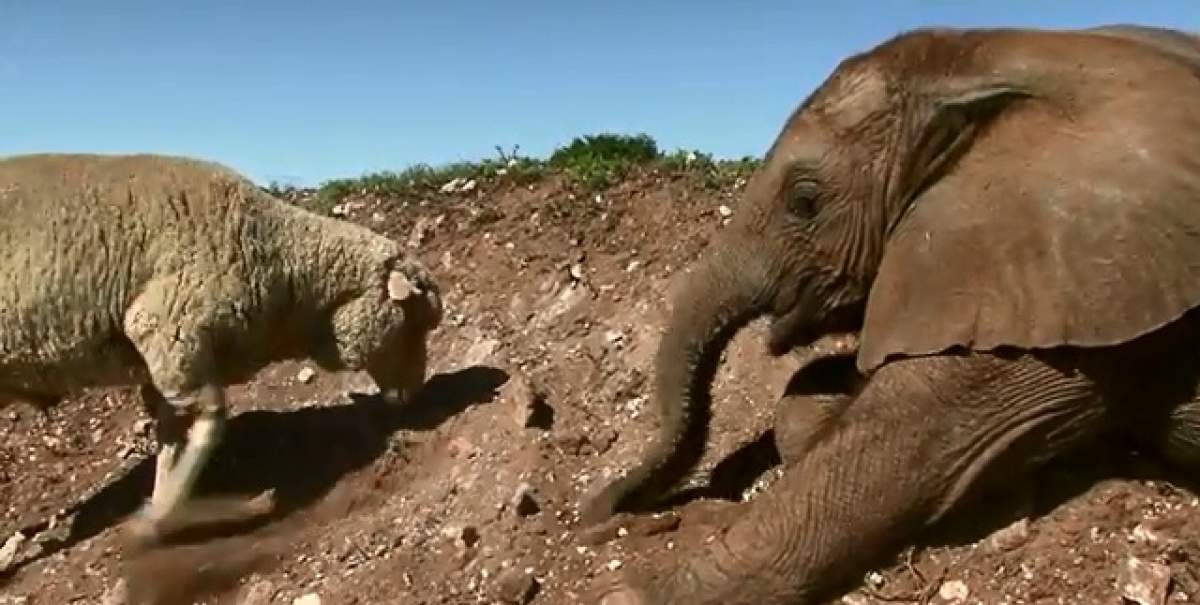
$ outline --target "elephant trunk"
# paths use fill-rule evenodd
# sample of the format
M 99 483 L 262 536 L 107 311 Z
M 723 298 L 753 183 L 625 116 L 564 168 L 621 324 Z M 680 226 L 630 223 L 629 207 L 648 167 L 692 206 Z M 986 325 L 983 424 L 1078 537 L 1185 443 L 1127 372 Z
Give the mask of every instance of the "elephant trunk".
M 766 311 L 772 283 L 769 263 L 727 253 L 709 258 L 699 266 L 673 301 L 672 315 L 657 352 L 655 363 L 656 378 L 655 397 L 660 413 L 660 428 L 656 442 L 647 449 L 640 464 L 609 485 L 591 501 L 581 516 L 585 523 L 599 522 L 620 511 L 640 511 L 655 505 L 661 496 L 676 485 L 702 457 L 711 413 L 710 386 L 716 372 L 722 351 L 738 330 Z M 735 245 L 725 245 L 724 250 L 746 249 Z
M 632 575 L 608 587 L 597 601 L 602 605 L 809 605 L 829 599 L 832 590 L 859 575 L 930 518 L 933 499 L 925 495 L 936 492 L 936 481 L 895 479 L 911 476 L 921 452 L 883 453 L 903 437 L 888 439 L 889 425 L 877 431 L 848 428 L 835 433 L 794 464 L 778 483 L 749 503 L 731 505 L 724 527 L 713 532 L 717 538 L 692 557 L 670 570 L 655 569 L 654 578 Z

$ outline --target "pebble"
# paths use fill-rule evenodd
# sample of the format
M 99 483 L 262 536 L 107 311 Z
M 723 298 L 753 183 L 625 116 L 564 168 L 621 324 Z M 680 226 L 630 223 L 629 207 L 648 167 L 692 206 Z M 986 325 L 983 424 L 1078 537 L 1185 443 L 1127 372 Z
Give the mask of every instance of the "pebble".
M 1118 574 L 1118 585 L 1122 595 L 1126 599 L 1140 605 L 1163 605 L 1166 601 L 1172 579 L 1170 568 L 1161 564 L 1145 561 L 1136 557 L 1128 557 Z
M 502 572 L 496 577 L 494 595 L 500 602 L 518 605 L 524 605 L 530 602 L 538 590 L 538 583 L 533 574 L 513 567 Z
M 969 597 L 970 593 L 968 586 L 962 580 L 952 580 L 943 583 L 940 587 L 938 593 L 941 599 L 955 603 L 960 603 L 964 601 Z
M 1006 552 L 1011 551 L 1025 544 L 1029 539 L 1029 522 L 1027 518 L 1023 518 L 999 530 L 992 534 L 988 542 L 992 549 L 997 552 Z
M 3 546 L 0 546 L 0 571 L 6 570 L 14 564 L 17 556 L 20 551 L 20 547 L 24 544 L 26 537 L 22 532 L 17 531 L 4 542 Z
M 523 517 L 531 516 L 540 512 L 540 506 L 533 496 L 534 488 L 527 482 L 522 482 L 517 488 L 511 501 L 512 506 L 517 514 Z
M 292 605 L 321 605 L 322 600 L 318 594 L 314 593 L 308 593 L 296 598 L 292 601 Z
M 297 374 L 296 378 L 299 382 L 307 384 L 312 381 L 316 374 L 315 370 L 309 367 L 304 367 Z
M 259 580 L 250 586 L 243 595 L 238 605 L 270 605 L 273 596 L 275 592 L 275 586 L 270 580 Z
M 544 420 L 539 412 L 544 404 L 541 397 L 527 379 L 523 377 L 515 377 L 502 388 L 501 397 L 510 406 L 513 420 L 518 428 L 550 428 L 538 425 L 544 424 Z

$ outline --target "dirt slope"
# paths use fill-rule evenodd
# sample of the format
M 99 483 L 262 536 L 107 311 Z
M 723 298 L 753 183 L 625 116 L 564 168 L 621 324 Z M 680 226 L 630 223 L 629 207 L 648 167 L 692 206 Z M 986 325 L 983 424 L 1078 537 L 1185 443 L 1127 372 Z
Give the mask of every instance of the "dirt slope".
M 336 211 L 406 242 L 438 273 L 446 292 L 447 322 L 433 339 L 433 377 L 424 397 L 407 410 L 391 411 L 347 395 L 363 386 L 362 377 L 326 375 L 300 380 L 303 364 L 280 364 L 230 395 L 237 416 L 201 488 L 210 493 L 254 493 L 274 486 L 282 510 L 273 523 L 219 539 L 139 557 L 124 557 L 116 525 L 150 490 L 153 446 L 148 423 L 128 391 L 96 392 L 43 414 L 21 407 L 0 411 L 0 541 L 22 528 L 38 536 L 16 547 L 16 564 L 0 581 L 0 605 L 118 602 L 117 579 L 126 573 L 131 598 L 156 598 L 161 603 L 287 603 L 313 592 L 325 603 L 492 603 L 509 594 L 539 605 L 578 603 L 595 578 L 652 561 L 663 562 L 702 542 L 723 518 L 702 500 L 684 506 L 682 525 L 642 524 L 613 542 L 593 547 L 577 541 L 573 508 L 581 496 L 637 452 L 656 421 L 647 399 L 652 358 L 672 287 L 737 205 L 737 190 L 707 190 L 691 178 L 641 173 L 599 196 L 579 195 L 553 179 L 530 186 L 486 183 L 470 192 L 381 200 L 361 195 Z M 1170 603 L 1200 599 L 1200 508 L 1195 494 L 1165 480 L 1157 463 L 1119 449 L 1111 453 L 1086 452 L 988 504 L 964 512 L 919 548 L 889 561 L 833 602 L 1122 603 L 1118 575 L 1131 556 L 1171 572 Z M 713 472 L 722 493 L 734 496 L 769 487 L 772 450 L 754 444 L 770 423 L 773 401 L 799 360 L 771 360 L 763 353 L 760 326 L 754 325 L 729 349 L 716 388 L 713 442 L 698 481 L 729 455 L 740 452 Z M 68 516 L 54 514 L 82 501 Z

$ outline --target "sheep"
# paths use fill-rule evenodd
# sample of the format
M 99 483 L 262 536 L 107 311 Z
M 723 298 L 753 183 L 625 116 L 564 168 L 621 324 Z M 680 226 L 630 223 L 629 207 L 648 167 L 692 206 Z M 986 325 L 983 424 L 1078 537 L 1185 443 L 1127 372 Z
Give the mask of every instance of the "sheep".
M 193 485 L 220 438 L 227 416 L 224 387 L 246 381 L 271 362 L 307 358 L 326 371 L 366 371 L 389 404 L 407 402 L 425 384 L 428 333 L 442 322 L 441 292 L 431 273 L 396 242 L 366 228 L 295 207 L 273 197 L 230 168 L 200 159 L 164 155 L 44 154 L 15 155 L 0 159 L 0 340 L 0 407 L 18 400 L 49 407 L 75 391 L 96 387 L 137 386 L 145 409 L 156 417 L 157 459 L 152 495 L 130 522 L 134 538 L 143 543 L 159 539 L 170 524 L 180 522 Z M 231 513 L 232 519 L 247 518 L 274 509 L 268 493 Z

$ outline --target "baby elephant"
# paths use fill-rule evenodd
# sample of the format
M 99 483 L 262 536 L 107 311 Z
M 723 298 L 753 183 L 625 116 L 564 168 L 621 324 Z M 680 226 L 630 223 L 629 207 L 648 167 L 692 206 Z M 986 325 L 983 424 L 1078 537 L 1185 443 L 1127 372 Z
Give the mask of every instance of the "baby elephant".
M 244 177 L 220 165 L 185 158 L 146 155 L 37 154 L 0 159 L 0 330 L 0 407 L 17 399 L 48 407 L 78 389 L 138 384 L 145 404 L 157 417 L 158 458 L 152 497 L 133 523 L 134 538 L 150 543 L 187 519 L 184 503 L 219 439 L 227 416 L 223 387 L 244 381 L 273 361 L 308 358 L 329 371 L 365 370 L 391 403 L 406 401 L 425 383 L 427 334 L 439 325 L 443 311 L 438 286 L 423 265 L 405 255 L 398 244 L 365 228 L 302 210 L 269 196 Z M 270 497 L 235 504 L 220 520 L 244 520 L 272 510 Z

